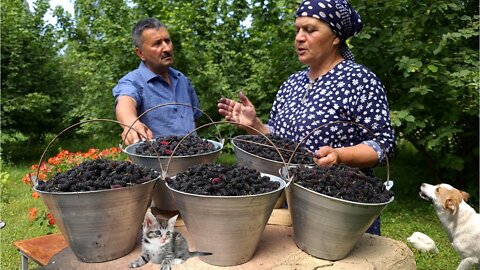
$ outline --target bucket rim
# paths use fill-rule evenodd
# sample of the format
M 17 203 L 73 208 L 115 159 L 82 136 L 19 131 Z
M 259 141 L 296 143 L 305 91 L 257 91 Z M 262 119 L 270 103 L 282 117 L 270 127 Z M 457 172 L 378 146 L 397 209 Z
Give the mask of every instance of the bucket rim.
M 169 190 L 175 193 L 176 193 L 188 196 L 202 198 L 215 198 L 222 199 L 226 198 L 233 199 L 241 199 L 257 197 L 273 194 L 277 192 L 285 190 L 286 184 L 285 180 L 284 180 L 279 177 L 269 174 L 261 173 L 261 176 L 266 176 L 270 178 L 270 181 L 274 182 L 278 182 L 280 183 L 280 187 L 272 191 L 264 193 L 250 195 L 234 196 L 222 196 L 206 195 L 194 194 L 176 190 L 170 187 L 168 183 L 166 181 L 165 184 Z M 175 176 L 171 177 L 174 178 Z
M 283 162 L 265 158 L 248 152 L 241 148 L 237 145 L 235 143 L 235 138 L 241 137 L 244 136 L 257 136 L 255 135 L 238 135 L 232 138 L 231 142 L 234 147 L 234 149 L 237 149 L 241 151 L 242 152 L 259 159 L 277 164 L 282 166 L 283 168 L 285 165 Z M 295 166 L 293 167 L 300 165 L 309 166 L 313 166 L 316 164 L 314 163 L 305 164 L 295 163 L 291 163 L 287 165 L 290 166 Z
M 154 183 L 159 180 L 162 179 L 161 175 L 156 178 L 149 181 L 124 187 L 106 189 L 91 191 L 87 191 L 67 192 L 54 192 L 42 191 L 37 189 L 38 184 L 37 183 L 34 187 L 33 185 L 33 190 L 41 194 L 45 194 L 50 195 L 50 194 L 55 195 L 63 195 L 70 196 L 84 194 L 92 194 L 104 192 L 112 192 L 118 190 L 126 190 L 137 187 L 137 186 L 146 185 L 151 184 L 149 183 Z
M 290 184 L 292 184 L 296 187 L 300 188 L 315 195 L 319 195 L 322 197 L 343 203 L 348 204 L 352 204 L 358 206 L 382 206 L 387 205 L 392 202 L 393 202 L 394 198 L 394 196 L 391 197 L 387 202 L 379 203 L 368 203 L 356 202 L 343 199 L 337 198 L 327 195 L 311 190 L 298 184 L 294 182 Z
M 156 159 L 160 158 L 167 159 L 171 157 L 173 159 L 190 158 L 209 155 L 215 154 L 223 150 L 224 145 L 220 142 L 208 139 L 207 140 L 207 141 L 212 143 L 215 147 L 219 147 L 213 151 L 205 153 L 198 154 L 185 156 L 150 156 L 137 154 L 132 152 L 132 149 L 136 146 L 137 146 L 143 143 L 141 142 L 131 144 L 124 148 L 122 146 L 122 152 L 130 156 L 138 157 L 139 158 Z M 151 139 L 153 140 L 148 140 L 151 142 L 155 141 L 155 139 Z

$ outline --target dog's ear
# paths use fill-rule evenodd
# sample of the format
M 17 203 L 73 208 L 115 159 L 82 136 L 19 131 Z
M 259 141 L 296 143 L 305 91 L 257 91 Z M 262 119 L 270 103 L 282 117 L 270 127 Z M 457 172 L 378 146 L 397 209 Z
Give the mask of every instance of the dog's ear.
M 450 210 L 453 215 L 455 215 L 459 205 L 459 202 L 454 198 L 450 197 L 445 200 L 445 204 L 444 205 L 445 209 L 446 209 Z
M 460 190 L 463 200 L 463 201 L 467 202 L 470 196 L 467 192 L 461 191 Z

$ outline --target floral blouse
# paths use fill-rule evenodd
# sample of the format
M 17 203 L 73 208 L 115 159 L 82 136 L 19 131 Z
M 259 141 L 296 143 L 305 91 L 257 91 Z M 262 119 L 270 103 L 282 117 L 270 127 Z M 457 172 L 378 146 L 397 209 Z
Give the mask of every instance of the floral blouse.
M 303 142 L 306 147 L 313 151 L 317 150 L 322 146 L 342 147 L 356 145 L 362 143 L 369 145 L 375 150 L 380 161 L 384 160 L 385 154 L 391 156 L 395 143 L 394 133 L 390 120 L 388 103 L 383 85 L 374 73 L 365 67 L 349 60 L 344 60 L 326 74 L 311 82 L 307 76 L 309 69 L 298 72 L 292 75 L 282 84 L 272 107 L 268 124 L 271 132 L 298 142 L 305 138 Z

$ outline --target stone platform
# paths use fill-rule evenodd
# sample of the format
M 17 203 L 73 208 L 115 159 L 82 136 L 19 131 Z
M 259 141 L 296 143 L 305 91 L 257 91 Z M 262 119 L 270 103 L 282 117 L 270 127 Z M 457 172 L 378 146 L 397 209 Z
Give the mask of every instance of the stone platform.
M 197 257 L 191 259 L 180 265 L 174 265 L 173 270 L 208 270 L 212 269 L 259 270 L 263 269 L 282 270 L 317 270 L 321 269 L 332 270 L 383 270 L 407 270 L 416 269 L 416 263 L 412 252 L 405 243 L 388 238 L 368 234 L 364 234 L 355 247 L 347 257 L 338 261 L 329 261 L 316 258 L 311 256 L 297 248 L 293 240 L 293 230 L 289 223 L 289 215 L 282 209 L 275 209 L 266 227 L 256 251 L 252 259 L 246 263 L 240 265 L 228 267 L 213 266 L 203 262 Z M 52 257 L 48 265 L 38 268 L 43 270 L 52 269 L 86 270 L 107 269 L 128 269 L 128 263 L 138 257 L 141 252 L 140 241 L 133 252 L 123 257 L 112 261 L 101 263 L 84 263 L 78 260 L 68 246 Z M 189 235 L 181 220 L 178 220 L 176 229 L 189 240 Z M 149 263 L 144 266 L 136 269 L 143 270 L 159 270 L 160 266 Z M 195 249 L 194 245 L 189 241 L 191 251 Z

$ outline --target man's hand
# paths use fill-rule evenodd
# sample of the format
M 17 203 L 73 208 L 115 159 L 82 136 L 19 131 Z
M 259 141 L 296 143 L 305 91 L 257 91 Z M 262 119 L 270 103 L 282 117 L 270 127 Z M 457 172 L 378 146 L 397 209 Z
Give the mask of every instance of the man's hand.
M 122 140 L 125 145 L 130 145 L 130 144 L 139 142 L 141 140 L 149 140 L 154 138 L 152 131 L 144 124 L 138 121 L 137 121 L 131 129 L 130 126 L 123 126 L 123 131 L 121 135 L 122 136 Z

